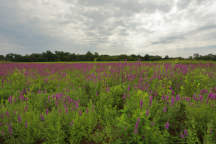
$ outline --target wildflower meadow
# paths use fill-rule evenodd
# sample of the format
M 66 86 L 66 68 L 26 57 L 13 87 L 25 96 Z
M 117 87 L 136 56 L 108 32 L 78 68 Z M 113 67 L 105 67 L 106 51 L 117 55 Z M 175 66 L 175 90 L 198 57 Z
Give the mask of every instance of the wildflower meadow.
M 0 63 L 0 144 L 176 144 L 216 144 L 216 64 L 212 62 L 147 62 L 126 62 L 100 63 Z

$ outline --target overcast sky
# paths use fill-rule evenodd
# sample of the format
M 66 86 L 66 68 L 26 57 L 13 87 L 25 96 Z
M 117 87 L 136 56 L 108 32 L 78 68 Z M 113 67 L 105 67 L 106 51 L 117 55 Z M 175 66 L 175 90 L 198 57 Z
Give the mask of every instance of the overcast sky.
M 216 0 L 0 0 L 0 54 L 15 53 L 23 54 L 38 53 L 48 50 L 54 51 L 56 50 L 74 53 L 86 53 L 87 51 L 96 52 L 100 54 L 108 54 L 112 55 L 121 54 L 139 54 L 143 55 L 148 54 L 166 56 L 164 55 L 188 57 L 194 53 L 198 53 L 202 55 L 211 53 L 216 54 Z

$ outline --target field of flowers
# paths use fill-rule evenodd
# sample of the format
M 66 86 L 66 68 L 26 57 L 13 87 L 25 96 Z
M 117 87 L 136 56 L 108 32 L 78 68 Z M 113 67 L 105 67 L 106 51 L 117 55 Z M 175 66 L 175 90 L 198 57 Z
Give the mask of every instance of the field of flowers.
M 120 63 L 0 63 L 0 143 L 3 144 L 103 144 L 171 144 L 175 143 L 182 144 L 212 144 L 216 143 L 216 63 L 179 63 L 169 62 L 153 63 L 131 62 L 122 62 Z

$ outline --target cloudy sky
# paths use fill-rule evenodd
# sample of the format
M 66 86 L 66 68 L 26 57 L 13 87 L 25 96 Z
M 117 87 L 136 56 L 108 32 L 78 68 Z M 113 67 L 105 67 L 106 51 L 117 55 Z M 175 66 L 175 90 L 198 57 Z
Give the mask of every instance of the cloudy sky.
M 85 53 L 88 51 L 114 55 L 119 54 L 138 54 L 143 55 L 148 54 L 166 56 L 164 55 L 188 57 L 194 53 L 198 53 L 202 55 L 211 53 L 216 54 L 216 0 L 0 0 L 0 54 L 15 53 L 23 54 L 38 53 L 48 50 L 54 51 L 56 50 L 74 53 Z

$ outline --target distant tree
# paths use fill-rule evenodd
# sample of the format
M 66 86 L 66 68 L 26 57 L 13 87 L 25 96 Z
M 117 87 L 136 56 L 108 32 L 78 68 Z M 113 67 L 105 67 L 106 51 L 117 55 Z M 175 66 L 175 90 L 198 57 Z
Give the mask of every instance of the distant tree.
M 4 56 L 5 55 L 0 55 L 0 61 L 3 61 L 5 59 Z
M 167 55 L 163 58 L 165 59 L 169 59 L 169 56 Z
M 89 51 L 85 54 L 85 59 L 83 60 L 92 61 L 94 60 L 94 55 Z
M 44 60 L 49 61 L 56 61 L 57 59 L 55 54 L 48 50 L 49 51 L 47 51 L 43 53 L 42 52 L 42 57 L 43 55 Z
M 149 59 L 150 61 L 150 55 L 146 54 L 144 57 L 144 60 L 148 61 Z
M 6 55 L 5 59 L 8 61 L 22 61 L 22 59 L 23 59 L 21 55 L 17 54 L 10 53 Z
M 195 59 L 199 59 L 200 55 L 198 53 L 194 53 L 196 54 L 193 54 L 193 58 Z
M 156 56 L 146 54 L 145 56 L 137 55 L 131 54 L 133 55 L 120 54 L 122 55 L 112 55 L 114 56 L 106 55 L 99 55 L 96 51 L 94 54 L 89 51 L 85 54 L 76 54 L 67 52 L 59 51 L 55 51 L 54 53 L 50 51 L 45 51 L 47 52 L 39 53 L 34 53 L 29 55 L 25 55 L 23 56 L 19 54 L 10 53 L 5 56 L 1 55 L 0 56 L 0 61 L 4 60 L 7 61 L 27 62 L 41 62 L 60 61 L 126 61 L 124 60 L 133 61 L 138 61 L 136 60 L 143 61 L 156 61 L 166 59 L 174 60 L 178 59 L 181 60 L 185 58 L 179 57 L 169 57 L 167 54 L 163 59 L 161 56 L 155 55 Z M 204 55 L 203 56 L 198 54 L 198 53 L 193 54 L 195 55 L 189 57 L 188 59 L 203 60 L 215 60 L 216 62 L 216 55 L 212 54 Z

